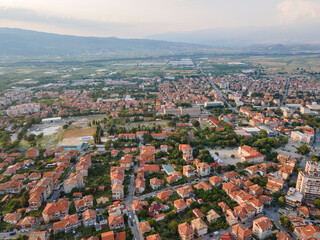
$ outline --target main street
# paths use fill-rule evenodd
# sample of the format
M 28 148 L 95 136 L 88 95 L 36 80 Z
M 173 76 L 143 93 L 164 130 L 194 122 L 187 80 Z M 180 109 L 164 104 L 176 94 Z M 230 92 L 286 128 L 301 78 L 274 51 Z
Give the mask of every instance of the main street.
M 134 193 L 135 180 L 134 175 L 131 175 L 130 183 L 128 187 L 128 192 L 129 192 L 125 200 L 127 212 L 128 212 L 128 224 L 131 229 L 133 235 L 136 240 L 142 240 L 144 239 L 142 234 L 139 228 L 139 221 L 135 213 L 136 212 L 132 210 L 133 197 Z M 138 168 L 137 164 L 134 168 L 134 172 L 136 172 Z
M 197 69 L 199 69 L 203 76 L 205 76 L 207 80 L 215 90 L 223 101 L 228 107 L 229 108 L 235 112 L 237 113 L 238 112 L 237 108 L 233 107 L 225 98 L 224 94 L 221 91 L 212 81 L 208 76 L 203 70 L 200 66 L 200 63 L 196 63 L 194 60 L 194 63 Z
M 290 78 L 287 78 L 285 87 L 285 91 L 282 98 L 280 105 L 280 106 L 284 106 L 283 105 L 286 99 L 288 91 L 290 84 Z
M 138 196 L 134 196 L 134 186 L 135 182 L 134 175 L 132 175 L 130 181 L 130 183 L 128 187 L 128 194 L 126 197 L 125 201 L 128 214 L 128 224 L 131 229 L 133 235 L 136 240 L 142 240 L 144 239 L 143 235 L 140 230 L 138 217 L 136 215 L 134 210 L 132 210 L 132 206 L 133 200 L 138 200 L 138 199 L 142 200 L 147 198 L 156 196 L 159 192 L 170 190 L 175 190 L 179 188 L 179 186 L 169 187 L 153 192 L 145 194 Z M 201 178 L 203 179 L 198 179 L 188 183 L 182 185 L 182 186 L 186 186 L 191 185 L 195 183 L 197 183 L 201 181 L 206 181 L 210 178 Z M 135 166 L 134 171 L 135 173 L 137 170 L 138 166 Z

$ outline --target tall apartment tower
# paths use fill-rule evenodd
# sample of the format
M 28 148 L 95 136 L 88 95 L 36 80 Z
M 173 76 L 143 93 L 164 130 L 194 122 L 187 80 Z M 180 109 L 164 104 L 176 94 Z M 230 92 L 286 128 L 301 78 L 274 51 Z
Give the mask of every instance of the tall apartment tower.
M 300 171 L 298 177 L 297 181 L 296 188 L 307 200 L 313 200 L 317 197 L 320 196 L 320 162 L 316 162 L 308 161 L 305 168 L 305 171 Z

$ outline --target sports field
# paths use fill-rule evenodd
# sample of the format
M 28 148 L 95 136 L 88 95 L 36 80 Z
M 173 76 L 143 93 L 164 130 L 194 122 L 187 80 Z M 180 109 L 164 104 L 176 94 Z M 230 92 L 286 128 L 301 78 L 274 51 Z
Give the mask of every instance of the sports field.
M 95 127 L 90 127 L 92 128 L 83 128 L 70 129 L 66 130 L 63 135 L 63 139 L 70 138 L 75 138 L 91 136 L 95 133 L 96 129 Z

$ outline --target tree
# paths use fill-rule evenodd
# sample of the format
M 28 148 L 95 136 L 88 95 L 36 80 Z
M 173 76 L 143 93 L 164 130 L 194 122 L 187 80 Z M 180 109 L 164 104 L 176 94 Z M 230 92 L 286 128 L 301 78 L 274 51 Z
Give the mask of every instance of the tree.
M 219 165 L 216 169 L 215 171 L 219 174 L 221 174 L 222 170 L 222 167 Z
M 151 227 L 155 227 L 157 224 L 156 220 L 155 219 L 151 219 L 147 221 L 150 223 Z
M 174 121 L 170 121 L 169 123 L 168 121 L 168 126 L 171 127 L 176 127 L 176 122 Z
M 314 204 L 317 209 L 320 209 L 320 197 L 318 197 L 314 200 Z
M 110 149 L 112 146 L 112 142 L 113 141 L 110 140 L 106 141 L 104 146 L 106 150 Z
M 296 182 L 291 181 L 290 183 L 289 181 L 288 187 L 290 188 L 291 187 L 295 188 L 296 186 Z
M 283 214 L 280 218 L 280 223 L 287 228 L 289 228 L 291 224 L 289 219 L 284 215 Z
M 37 136 L 38 139 L 41 139 L 44 135 L 43 131 L 42 133 L 41 133 L 38 135 Z
M 215 162 L 214 161 L 214 160 L 211 155 L 209 151 L 206 149 L 205 149 L 201 150 L 201 151 L 197 158 L 204 162 L 211 163 Z
M 319 156 L 312 154 L 310 157 L 312 161 L 319 162 L 320 160 L 320 156 Z
M 243 168 L 244 164 L 243 166 L 243 163 L 239 162 L 236 163 L 236 168 L 238 169 Z
M 282 196 L 278 198 L 278 201 L 279 207 L 283 208 L 283 206 L 284 208 L 286 204 L 285 200 L 286 199 Z
M 196 127 L 200 127 L 200 124 L 198 120 L 194 120 L 192 123 L 193 126 Z
M 232 171 L 236 169 L 236 167 L 234 165 L 228 164 L 226 168 L 227 171 Z
M 28 207 L 29 192 L 30 191 L 24 191 L 21 198 L 20 203 L 21 207 L 23 208 Z
M 310 153 L 310 148 L 308 146 L 304 145 L 301 146 L 297 148 L 298 152 L 302 154 L 302 155 L 306 155 Z
M 175 218 L 176 214 L 176 213 L 172 211 L 168 213 L 167 213 L 165 217 L 166 222 L 167 221 Z
M 174 234 L 175 233 L 176 233 L 178 226 L 178 224 L 176 220 L 172 220 L 174 221 L 171 221 L 168 225 L 170 232 Z

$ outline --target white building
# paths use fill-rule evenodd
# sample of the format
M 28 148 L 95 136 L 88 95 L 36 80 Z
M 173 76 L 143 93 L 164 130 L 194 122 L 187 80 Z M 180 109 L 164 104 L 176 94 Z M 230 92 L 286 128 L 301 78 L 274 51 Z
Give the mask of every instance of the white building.
M 298 131 L 292 131 L 291 134 L 291 139 L 296 142 L 310 144 L 312 140 L 312 136 L 304 134 Z
M 24 104 L 13 106 L 12 106 L 8 109 L 7 110 L 7 115 L 11 117 L 22 115 L 25 115 L 40 112 L 40 104 L 38 103 L 27 103 L 29 104 Z
M 42 123 L 46 124 L 51 123 L 61 123 L 62 120 L 61 117 L 56 117 L 54 118 L 48 118 L 42 119 Z
M 211 107 L 224 106 L 223 102 L 221 101 L 212 101 L 210 102 L 205 102 L 205 107 Z

